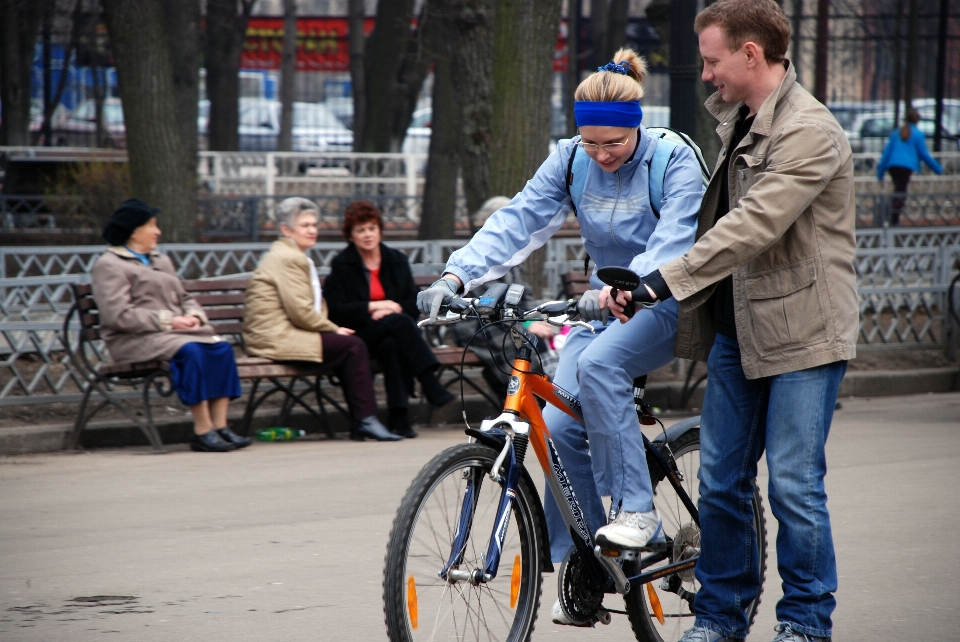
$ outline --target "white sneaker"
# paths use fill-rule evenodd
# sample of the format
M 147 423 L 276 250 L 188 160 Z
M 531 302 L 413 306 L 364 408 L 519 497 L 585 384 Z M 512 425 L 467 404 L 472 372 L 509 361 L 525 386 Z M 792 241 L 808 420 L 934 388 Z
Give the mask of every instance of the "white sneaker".
M 553 605 L 551 614 L 553 623 L 561 625 L 573 625 L 572 621 L 567 616 L 563 610 L 559 599 L 557 599 Z
M 641 549 L 647 547 L 651 544 L 662 544 L 666 542 L 659 513 L 655 509 L 648 512 L 631 512 L 621 511 L 613 521 L 598 530 L 595 536 L 596 543 L 601 546 L 620 549 Z

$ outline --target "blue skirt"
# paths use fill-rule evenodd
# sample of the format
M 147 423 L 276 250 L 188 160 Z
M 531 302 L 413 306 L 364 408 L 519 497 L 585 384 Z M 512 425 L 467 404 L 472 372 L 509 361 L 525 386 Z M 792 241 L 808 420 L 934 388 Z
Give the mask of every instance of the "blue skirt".
M 241 388 L 232 347 L 228 342 L 221 342 L 210 344 L 193 342 L 185 344 L 170 361 L 170 367 L 172 383 L 181 401 L 188 406 L 193 406 L 207 400 L 227 397 L 234 399 L 241 396 Z

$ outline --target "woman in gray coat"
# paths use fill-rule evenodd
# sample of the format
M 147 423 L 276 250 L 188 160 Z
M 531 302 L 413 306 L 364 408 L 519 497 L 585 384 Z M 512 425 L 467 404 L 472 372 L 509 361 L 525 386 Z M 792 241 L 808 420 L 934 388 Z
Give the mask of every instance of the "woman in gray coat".
M 230 399 L 240 397 L 241 389 L 232 347 L 214 332 L 203 310 L 184 289 L 170 259 L 156 250 L 161 233 L 156 218 L 158 211 L 135 198 L 122 203 L 105 226 L 103 236 L 110 246 L 96 262 L 91 272 L 93 295 L 99 311 L 101 336 L 115 362 L 144 362 L 157 359 L 168 360 L 173 385 L 181 401 L 190 408 L 194 421 L 194 433 L 190 445 L 193 451 L 225 452 L 250 445 L 250 439 L 235 434 L 227 425 L 227 412 Z

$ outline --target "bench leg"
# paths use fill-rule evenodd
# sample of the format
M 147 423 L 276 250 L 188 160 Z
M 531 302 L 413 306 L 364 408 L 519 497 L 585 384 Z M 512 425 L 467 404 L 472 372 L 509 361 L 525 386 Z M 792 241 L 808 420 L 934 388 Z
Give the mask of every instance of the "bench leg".
M 322 420 L 323 428 L 326 433 L 328 438 L 333 439 L 335 438 L 335 434 L 331 425 L 330 424 L 326 413 L 324 401 L 325 394 L 321 388 L 321 376 L 314 377 L 314 391 L 318 407 L 322 416 Z
M 71 438 L 71 448 L 75 449 L 79 447 L 81 434 L 89 420 L 109 404 L 119 409 L 126 418 L 138 426 L 158 453 L 164 452 L 163 445 L 155 428 L 152 424 L 146 424 L 126 407 L 123 402 L 110 391 L 100 382 L 96 380 L 88 380 L 88 387 L 81 405 L 80 413 Z M 104 399 L 93 411 L 85 415 L 84 411 L 91 395 L 95 389 Z M 151 430 L 154 434 L 151 439 Z
M 173 392 L 172 382 L 166 373 L 154 373 L 146 378 L 143 385 L 143 401 L 147 418 L 145 429 L 141 422 L 140 427 L 155 450 L 163 452 L 163 445 L 157 429 L 154 420 L 150 398 L 150 388 L 154 386 L 162 397 L 169 397 Z M 166 379 L 168 386 L 164 387 L 162 379 Z
M 261 379 L 253 379 L 253 384 L 250 392 L 241 424 L 238 429 L 241 436 L 248 436 L 249 434 L 253 417 L 253 412 L 256 407 L 254 401 L 256 397 L 256 393 Z

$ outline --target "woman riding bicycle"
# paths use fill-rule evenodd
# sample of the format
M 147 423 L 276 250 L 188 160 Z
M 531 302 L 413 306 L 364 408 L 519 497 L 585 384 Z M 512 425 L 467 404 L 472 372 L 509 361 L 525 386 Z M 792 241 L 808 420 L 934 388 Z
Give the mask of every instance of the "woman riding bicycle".
M 658 216 L 650 205 L 649 169 L 658 141 L 640 125 L 645 63 L 632 49 L 620 49 L 612 61 L 582 82 L 575 92 L 575 112 L 581 137 L 562 141 L 512 202 L 494 213 L 466 246 L 452 254 L 441 278 L 418 296 L 418 308 L 435 318 L 440 305 L 459 292 L 470 291 L 501 276 L 544 244 L 561 227 L 573 206 L 567 187 L 569 159 L 578 144 L 590 158 L 577 214 L 585 249 L 597 267 L 622 266 L 645 275 L 669 260 L 685 253 L 694 243 L 703 185 L 700 168 L 692 150 L 680 144 L 667 165 Z M 554 382 L 581 400 L 585 426 L 550 405 L 543 413 L 546 425 L 598 543 L 619 548 L 639 549 L 664 537 L 654 504 L 632 392 L 633 379 L 665 365 L 672 359 L 678 309 L 675 299 L 638 313 L 625 324 L 609 318 L 610 289 L 592 275 L 591 284 L 596 288 L 583 295 L 578 308 L 582 319 L 591 322 L 595 332 L 576 328 L 565 342 Z M 573 545 L 553 497 L 548 493 L 544 500 L 553 562 L 561 562 Z M 608 525 L 600 495 L 610 495 L 617 517 Z M 555 604 L 554 621 L 565 623 Z

